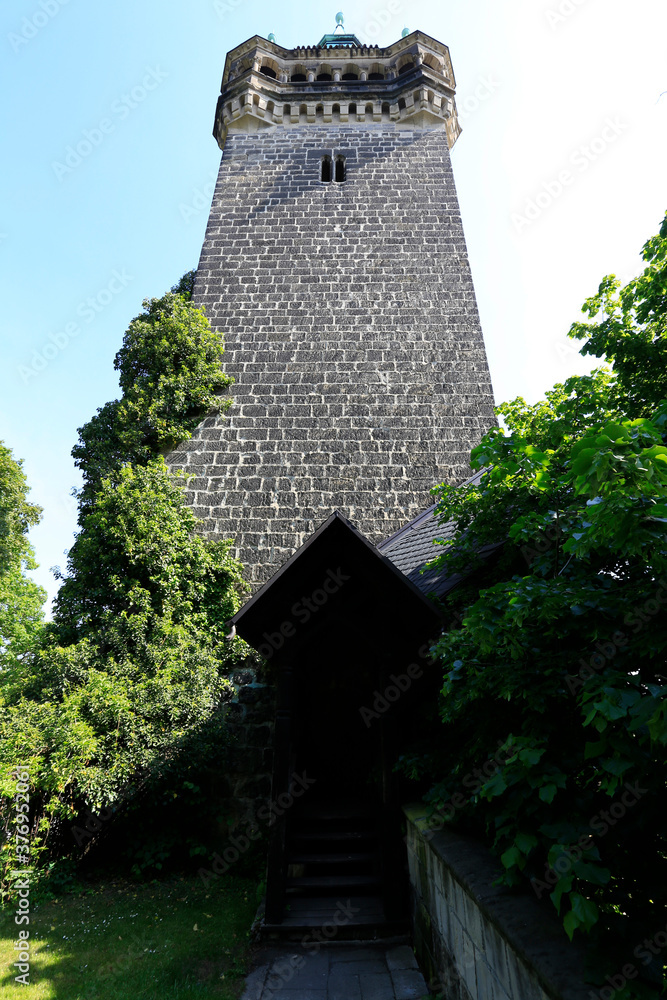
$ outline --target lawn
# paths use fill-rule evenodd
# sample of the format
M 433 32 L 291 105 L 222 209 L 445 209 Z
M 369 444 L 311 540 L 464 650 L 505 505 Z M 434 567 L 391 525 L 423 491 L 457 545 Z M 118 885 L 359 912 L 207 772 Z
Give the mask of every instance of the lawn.
M 140 1000 L 172 1000 L 189 997 L 235 1000 L 241 995 L 249 947 L 249 931 L 257 906 L 256 882 L 226 875 L 205 889 L 199 878 L 188 876 L 146 884 L 114 881 L 97 884 L 80 894 L 64 895 L 32 905 L 30 932 L 31 951 L 29 996 L 35 1000 Z M 0 993 L 3 998 L 26 996 L 23 986 L 14 982 L 16 928 L 12 911 L 0 911 Z

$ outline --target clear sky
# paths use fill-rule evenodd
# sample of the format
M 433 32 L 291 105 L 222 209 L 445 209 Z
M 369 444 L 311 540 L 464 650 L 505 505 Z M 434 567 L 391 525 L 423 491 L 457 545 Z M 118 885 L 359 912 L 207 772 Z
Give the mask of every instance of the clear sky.
M 48 568 L 63 564 L 76 524 L 71 490 L 80 482 L 70 456 L 79 426 L 118 391 L 113 359 L 128 324 L 147 296 L 160 295 L 198 262 L 220 152 L 210 132 L 226 52 L 250 36 L 274 34 L 284 47 L 314 43 L 334 27 L 337 8 L 299 0 L 283 6 L 252 0 L 3 0 L 0 18 L 3 197 L 0 219 L 2 318 L 0 362 L 0 438 L 24 461 L 34 500 L 45 508 L 43 522 L 31 535 L 41 567 L 34 576 L 53 594 L 56 587 Z M 449 45 L 457 81 L 457 99 L 464 129 L 452 157 L 497 402 L 519 395 L 534 401 L 553 383 L 588 368 L 565 335 L 585 299 L 610 271 L 626 279 L 639 270 L 641 246 L 657 229 L 667 207 L 667 92 L 667 6 L 663 0 L 361 0 L 343 9 L 346 28 L 368 43 L 391 44 L 406 27 L 422 30 Z

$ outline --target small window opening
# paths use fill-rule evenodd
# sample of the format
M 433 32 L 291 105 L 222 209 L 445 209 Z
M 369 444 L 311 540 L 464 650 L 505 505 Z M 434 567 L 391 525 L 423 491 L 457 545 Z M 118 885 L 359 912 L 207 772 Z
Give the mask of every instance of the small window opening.
M 365 107 L 365 113 L 366 117 L 370 116 L 371 118 L 373 115 L 373 105 L 369 103 Z
M 324 156 L 322 160 L 321 169 L 321 178 L 322 182 L 332 182 L 332 161 L 330 156 Z
M 338 120 L 340 117 L 340 107 L 338 104 L 334 104 L 332 108 L 332 116 L 333 120 Z
M 290 118 L 291 114 L 291 107 L 289 104 L 285 104 L 283 108 L 283 118 L 284 120 Z
M 398 102 L 399 111 L 400 110 L 405 110 L 406 108 L 406 103 L 404 98 L 400 98 Z
M 335 181 L 341 183 L 345 181 L 346 177 L 345 156 L 337 156 L 335 162 Z
M 356 103 L 351 103 L 349 106 L 348 111 L 348 115 L 352 115 L 357 113 L 357 107 Z
M 383 102 L 382 105 L 382 115 L 389 115 L 390 113 L 390 106 L 388 102 Z
M 324 109 L 322 105 L 317 105 L 316 110 L 316 117 L 319 118 L 323 118 L 324 114 Z

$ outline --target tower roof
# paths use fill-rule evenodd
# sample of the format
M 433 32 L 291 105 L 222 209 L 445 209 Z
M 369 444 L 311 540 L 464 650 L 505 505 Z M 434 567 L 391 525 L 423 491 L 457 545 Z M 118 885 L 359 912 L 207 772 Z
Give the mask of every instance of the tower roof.
M 354 34 L 346 33 L 344 27 L 344 17 L 341 11 L 336 16 L 336 27 L 332 34 L 325 34 L 318 44 L 318 48 L 361 48 L 362 44 Z

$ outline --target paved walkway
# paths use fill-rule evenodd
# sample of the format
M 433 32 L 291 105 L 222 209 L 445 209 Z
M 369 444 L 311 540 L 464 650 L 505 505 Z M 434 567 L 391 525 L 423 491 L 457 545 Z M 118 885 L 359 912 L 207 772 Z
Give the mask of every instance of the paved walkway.
M 255 967 L 246 980 L 246 989 L 241 1000 L 268 1000 L 276 995 L 285 1000 L 421 1000 L 430 996 L 425 981 L 419 970 L 411 948 L 405 945 L 387 948 L 380 945 L 326 945 L 316 950 L 314 944 L 308 949 L 292 945 L 264 947 L 256 956 Z

